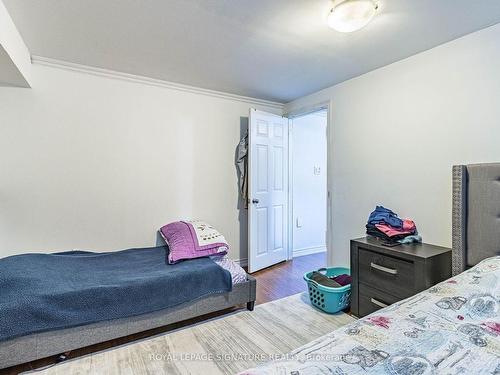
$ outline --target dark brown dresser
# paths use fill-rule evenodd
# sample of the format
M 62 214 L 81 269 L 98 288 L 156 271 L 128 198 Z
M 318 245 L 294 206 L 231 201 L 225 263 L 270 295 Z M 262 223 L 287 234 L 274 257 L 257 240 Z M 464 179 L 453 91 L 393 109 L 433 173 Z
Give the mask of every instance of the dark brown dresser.
M 382 245 L 383 241 L 370 237 L 351 240 L 351 271 L 352 279 L 351 313 L 358 317 L 363 317 L 379 309 L 411 296 L 430 287 L 435 284 L 451 277 L 451 249 L 428 244 L 410 244 L 391 247 Z

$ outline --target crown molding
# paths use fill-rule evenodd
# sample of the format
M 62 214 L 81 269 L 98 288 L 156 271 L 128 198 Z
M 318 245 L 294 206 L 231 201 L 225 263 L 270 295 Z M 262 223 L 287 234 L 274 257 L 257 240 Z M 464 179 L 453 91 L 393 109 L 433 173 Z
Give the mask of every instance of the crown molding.
M 219 91 L 201 88 L 148 77 L 121 72 L 79 64 L 69 62 L 40 56 L 31 56 L 32 64 L 40 65 L 88 74 L 142 84 L 186 92 L 209 96 L 224 99 L 242 102 L 254 105 L 258 105 L 284 110 L 284 103 L 243 96 Z

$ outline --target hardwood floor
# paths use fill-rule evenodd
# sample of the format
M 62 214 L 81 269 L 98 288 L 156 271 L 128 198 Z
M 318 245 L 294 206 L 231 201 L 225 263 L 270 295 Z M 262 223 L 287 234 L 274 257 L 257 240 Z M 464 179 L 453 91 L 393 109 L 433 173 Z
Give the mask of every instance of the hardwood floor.
M 285 297 L 302 292 L 307 290 L 307 286 L 303 278 L 304 273 L 326 266 L 326 252 L 298 257 L 290 261 L 284 262 L 252 274 L 257 280 L 257 296 L 256 303 L 260 304 Z
M 307 290 L 306 284 L 302 277 L 304 273 L 326 266 L 326 253 L 320 253 L 298 257 L 290 261 L 284 262 L 257 272 L 252 274 L 257 280 L 257 292 L 256 303 L 261 304 L 302 292 Z M 166 332 L 200 322 L 207 319 L 217 317 L 239 309 L 235 308 L 206 315 L 196 318 L 117 339 L 83 348 L 73 351 L 68 354 L 68 358 L 74 358 L 95 352 L 107 349 L 151 336 Z M 56 362 L 57 358 L 52 357 L 13 367 L 8 369 L 0 370 L 0 375 L 11 375 L 21 372 L 50 365 Z

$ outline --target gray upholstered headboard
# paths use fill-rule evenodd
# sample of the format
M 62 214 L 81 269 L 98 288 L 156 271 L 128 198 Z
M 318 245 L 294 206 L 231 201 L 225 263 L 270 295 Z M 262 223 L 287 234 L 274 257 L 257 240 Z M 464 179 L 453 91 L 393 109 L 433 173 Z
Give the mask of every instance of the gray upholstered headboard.
M 453 167 L 453 205 L 452 248 L 452 269 L 453 276 L 457 274 L 486 258 L 500 254 L 500 163 L 460 165 Z

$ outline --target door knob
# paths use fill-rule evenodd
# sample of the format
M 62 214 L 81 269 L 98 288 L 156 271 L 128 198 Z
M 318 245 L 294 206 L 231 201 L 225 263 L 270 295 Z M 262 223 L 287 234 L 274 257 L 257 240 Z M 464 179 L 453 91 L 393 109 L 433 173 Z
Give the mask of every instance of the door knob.
M 259 203 L 259 199 L 252 199 L 252 203 L 254 204 L 258 204 Z

